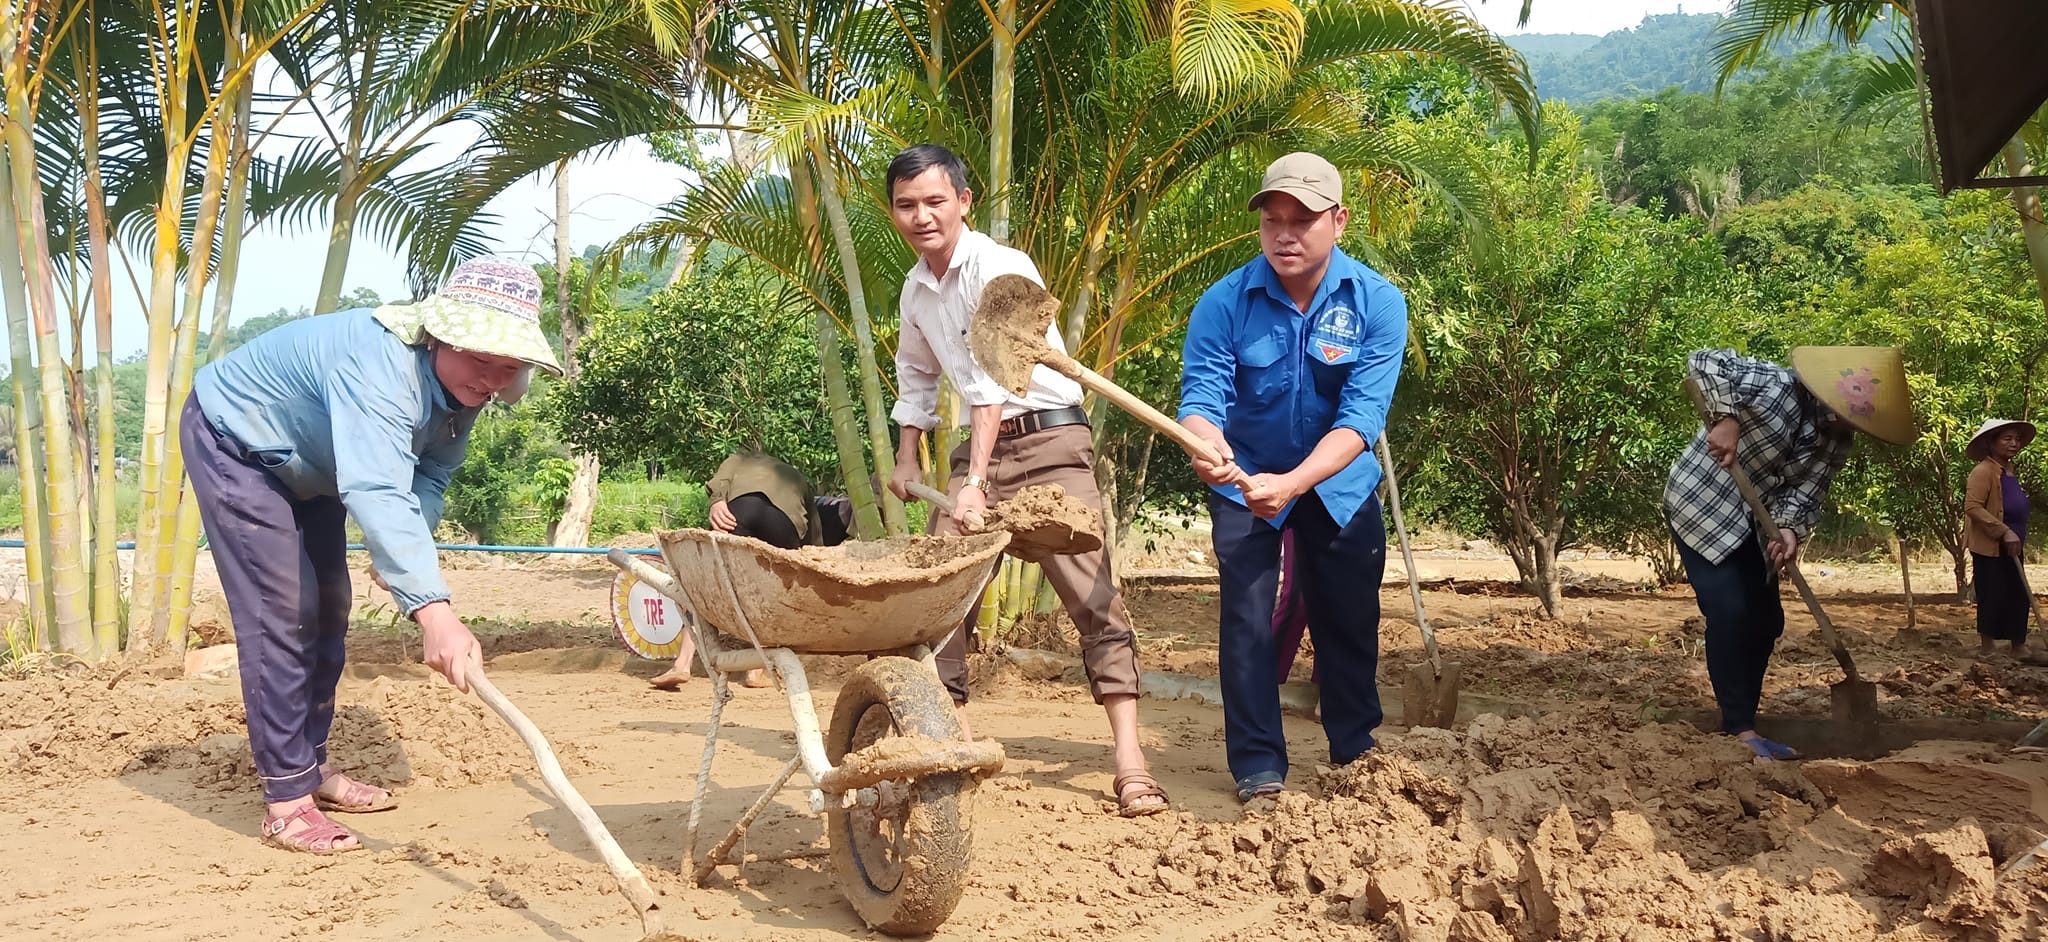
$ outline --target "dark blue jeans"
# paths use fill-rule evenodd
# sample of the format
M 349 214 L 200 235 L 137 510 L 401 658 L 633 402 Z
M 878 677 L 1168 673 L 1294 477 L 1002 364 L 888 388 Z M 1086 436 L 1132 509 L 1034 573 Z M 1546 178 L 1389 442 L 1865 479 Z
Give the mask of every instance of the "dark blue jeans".
M 1379 591 L 1385 565 L 1385 532 L 1377 497 L 1365 504 L 1344 525 L 1334 521 L 1320 498 L 1312 492 L 1299 499 L 1286 518 L 1285 528 L 1295 535 L 1296 569 L 1321 678 L 1322 720 L 1334 765 L 1351 762 L 1374 745 L 1372 732 L 1384 719 L 1377 686 Z M 1262 773 L 1286 774 L 1288 761 L 1275 668 L 1274 613 L 1282 532 L 1241 506 L 1212 492 L 1209 501 L 1219 571 L 1221 607 L 1219 654 L 1228 762 L 1234 780 Z
M 215 432 L 193 397 L 182 411 L 180 441 L 233 625 L 252 753 L 266 802 L 284 801 L 309 795 L 320 786 L 344 652 L 351 600 L 343 503 L 336 497 L 297 498 L 240 444 Z
M 1776 643 L 1783 632 L 1785 618 L 1776 569 L 1771 566 L 1754 534 L 1720 564 L 1712 563 L 1681 540 L 1673 537 L 1705 622 L 1706 659 L 1711 682 L 1720 712 L 1722 732 L 1733 734 L 1753 730 L 1765 675 Z

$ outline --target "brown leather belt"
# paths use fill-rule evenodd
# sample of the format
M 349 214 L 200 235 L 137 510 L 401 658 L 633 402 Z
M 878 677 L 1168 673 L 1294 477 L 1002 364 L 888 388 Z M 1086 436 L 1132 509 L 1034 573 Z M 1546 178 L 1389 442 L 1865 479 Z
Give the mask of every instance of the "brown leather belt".
M 1056 409 L 1028 412 L 1002 421 L 998 427 L 998 436 L 1004 438 L 1014 437 L 1056 427 L 1071 425 L 1087 425 L 1089 420 L 1085 409 L 1077 406 Z

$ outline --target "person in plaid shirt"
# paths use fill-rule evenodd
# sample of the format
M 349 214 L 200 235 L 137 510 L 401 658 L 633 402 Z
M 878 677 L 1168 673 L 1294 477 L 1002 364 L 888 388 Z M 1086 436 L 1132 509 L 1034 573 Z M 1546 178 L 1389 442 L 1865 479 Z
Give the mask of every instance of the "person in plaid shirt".
M 1791 369 L 1724 349 L 1695 351 L 1688 359 L 1688 369 L 1704 397 L 1708 422 L 1672 466 L 1664 495 L 1664 510 L 1705 622 L 1706 658 L 1724 732 L 1737 736 L 1764 761 L 1798 758 L 1796 751 L 1756 734 L 1755 719 L 1767 665 L 1785 625 L 1777 572 L 1792 562 L 1817 521 L 1832 478 L 1846 460 L 1854 432 L 1859 429 L 1887 441 L 1906 443 L 1915 437 L 1901 357 L 1897 348 L 1803 347 L 1793 351 Z M 1739 460 L 1780 528 L 1780 541 L 1766 546 L 1728 470 Z

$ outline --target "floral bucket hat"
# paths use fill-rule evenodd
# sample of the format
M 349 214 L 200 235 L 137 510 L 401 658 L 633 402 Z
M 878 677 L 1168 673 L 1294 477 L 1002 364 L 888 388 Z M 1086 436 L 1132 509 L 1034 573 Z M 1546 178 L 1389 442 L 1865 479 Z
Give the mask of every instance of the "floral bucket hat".
M 1792 350 L 1789 364 L 1800 380 L 1826 407 L 1872 437 L 1896 444 L 1909 444 L 1919 436 L 1912 410 L 1901 350 L 1896 347 L 1841 346 L 1808 346 Z
M 497 259 L 481 259 L 461 263 L 440 290 L 415 304 L 382 306 L 373 313 L 377 320 L 408 344 L 422 344 L 428 335 L 450 345 L 471 351 L 515 358 L 560 375 L 563 371 L 539 323 L 542 282 L 529 265 Z

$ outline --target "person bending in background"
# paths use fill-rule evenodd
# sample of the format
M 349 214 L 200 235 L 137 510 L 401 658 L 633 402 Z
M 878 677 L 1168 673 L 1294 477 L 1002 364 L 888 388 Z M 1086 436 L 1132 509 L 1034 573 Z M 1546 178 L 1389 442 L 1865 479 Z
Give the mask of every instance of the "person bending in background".
M 1831 480 L 1846 460 L 1856 430 L 1902 445 L 1916 437 L 1900 351 L 1881 347 L 1801 347 L 1791 352 L 1792 369 L 1725 349 L 1695 351 L 1686 366 L 1704 398 L 1707 422 L 1671 467 L 1663 499 L 1666 516 L 1705 623 L 1706 662 L 1724 733 L 1737 737 L 1763 762 L 1800 758 L 1796 750 L 1758 735 L 1755 722 L 1768 664 L 1785 624 L 1777 574 L 1796 560 L 1800 545 L 1818 521 Z M 1780 540 L 1765 546 L 1758 524 L 1727 470 L 1740 461 L 1779 528 Z
M 804 545 L 836 546 L 847 538 L 850 526 L 850 503 L 843 498 L 816 496 L 811 481 L 798 469 L 755 448 L 735 453 L 723 461 L 705 487 L 711 501 L 708 516 L 712 530 L 750 538 L 784 549 L 795 549 Z M 649 681 L 657 689 L 674 690 L 690 680 L 695 647 L 693 636 L 687 631 L 680 638 L 682 646 L 671 668 Z M 740 681 L 743 686 L 757 688 L 770 685 L 764 670 L 748 670 Z

